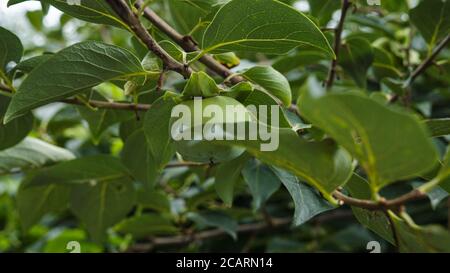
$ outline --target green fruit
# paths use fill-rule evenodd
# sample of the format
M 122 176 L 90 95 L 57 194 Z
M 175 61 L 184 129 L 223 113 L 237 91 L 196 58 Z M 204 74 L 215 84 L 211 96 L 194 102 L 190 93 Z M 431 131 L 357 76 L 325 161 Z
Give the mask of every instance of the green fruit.
M 184 160 L 198 162 L 220 162 L 229 161 L 240 156 L 241 154 L 245 152 L 245 148 L 220 145 L 208 140 L 180 140 L 174 142 L 178 153 L 182 156 Z M 237 115 L 235 123 L 247 122 L 250 118 L 250 114 L 244 106 L 233 98 L 220 96 L 202 99 L 202 114 L 208 106 L 217 106 L 222 110 L 224 123 L 217 123 L 217 124 L 225 127 L 225 125 L 235 113 L 225 106 L 234 106 L 243 107 L 239 110 L 241 114 L 246 114 L 244 115 Z M 194 109 L 195 101 L 193 100 L 181 102 L 180 104 L 188 107 L 191 112 L 190 127 L 184 130 L 191 130 L 192 136 L 194 129 L 192 124 L 194 124 L 194 111 L 199 109 Z M 202 127 L 212 119 L 202 115 L 201 125 Z M 174 124 L 175 120 L 173 117 L 172 121 L 172 125 Z

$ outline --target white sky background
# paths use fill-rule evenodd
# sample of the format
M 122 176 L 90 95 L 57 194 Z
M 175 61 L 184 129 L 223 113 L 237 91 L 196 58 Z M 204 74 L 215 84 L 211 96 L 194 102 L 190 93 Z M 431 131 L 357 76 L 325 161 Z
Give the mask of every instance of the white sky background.
M 8 9 L 7 4 L 8 0 L 0 0 L 0 26 L 10 30 L 20 37 L 21 41 L 26 44 L 30 42 L 30 38 L 39 45 L 43 43 L 42 37 L 34 37 L 36 33 L 35 33 L 26 16 L 27 11 L 37 10 L 41 10 L 41 4 L 37 1 L 29 1 L 11 6 Z M 50 8 L 48 15 L 44 19 L 44 27 L 50 28 L 58 25 L 61 12 L 54 8 Z

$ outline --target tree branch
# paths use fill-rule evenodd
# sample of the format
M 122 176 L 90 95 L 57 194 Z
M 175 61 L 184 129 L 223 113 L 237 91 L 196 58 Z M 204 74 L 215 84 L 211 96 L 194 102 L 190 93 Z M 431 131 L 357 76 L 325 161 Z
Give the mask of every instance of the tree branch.
M 419 76 L 427 70 L 430 65 L 432 65 L 434 60 L 438 55 L 446 46 L 450 41 L 450 34 L 449 34 L 438 44 L 431 55 L 427 58 L 414 70 L 409 79 L 407 83 L 408 86 L 412 84 L 418 76 Z
M 335 31 L 335 38 L 334 45 L 335 59 L 333 59 L 330 68 L 328 76 L 328 78 L 325 85 L 327 89 L 329 89 L 333 86 L 335 78 L 336 73 L 336 69 L 341 46 L 342 33 L 343 31 L 344 25 L 348 10 L 350 8 L 351 4 L 349 0 L 343 0 L 342 3 L 340 20 L 337 27 Z
M 151 51 L 158 57 L 162 60 L 165 69 L 174 71 L 179 73 L 185 77 L 185 78 L 189 78 L 192 71 L 187 65 L 180 63 L 172 57 L 161 47 L 159 45 L 141 23 L 137 15 L 133 13 L 133 12 L 128 5 L 124 0 L 106 0 L 111 7 L 130 28 L 134 33 L 147 47 Z
M 219 237 L 225 236 L 228 234 L 221 229 L 212 229 L 191 234 L 174 236 L 172 237 L 161 237 L 149 238 L 149 242 L 135 244 L 128 249 L 127 252 L 148 252 L 152 250 L 157 247 L 164 247 L 173 246 L 184 245 L 199 241 L 202 241 Z M 241 234 L 266 231 L 273 230 L 285 227 L 291 223 L 292 219 L 290 218 L 276 218 L 272 220 L 273 225 L 271 226 L 266 222 L 259 222 L 247 224 L 243 224 L 238 227 L 236 232 Z
M 194 52 L 200 50 L 195 41 L 189 36 L 185 36 L 181 34 L 168 24 L 152 10 L 149 8 L 144 8 L 144 17 L 150 21 L 154 26 L 164 33 L 177 44 L 183 48 L 187 52 Z M 198 60 L 205 65 L 211 70 L 223 78 L 227 78 L 231 76 L 233 72 L 223 65 L 214 59 L 211 55 L 206 54 Z M 235 76 L 230 78 L 230 83 L 235 84 L 245 80 L 240 76 Z M 143 2 L 144 1 L 140 0 L 135 3 L 136 8 L 141 9 Z
M 209 163 L 190 162 L 180 162 L 178 163 L 170 163 L 165 166 L 166 170 L 168 168 L 173 168 L 190 167 L 201 167 L 208 166 L 211 164 Z
M 96 108 L 106 109 L 119 110 L 141 111 L 146 111 L 152 106 L 149 104 L 141 104 L 127 103 L 113 102 L 103 101 L 93 100 L 89 100 L 88 103 L 92 106 Z M 76 105 L 80 105 L 84 106 L 85 104 L 86 103 L 81 101 L 76 98 L 67 98 L 69 99 L 65 99 L 58 101 L 64 103 Z
M 335 191 L 333 194 L 334 197 L 339 200 L 344 204 L 357 207 L 362 208 L 369 210 L 385 210 L 396 209 L 402 206 L 406 203 L 412 201 L 422 199 L 426 197 L 426 194 L 416 189 L 399 197 L 394 199 L 388 200 L 383 199 L 377 202 L 375 201 L 362 199 L 358 199 L 345 195 L 338 191 Z
M 129 248 L 126 252 L 149 252 L 159 247 L 166 247 L 184 245 L 195 242 L 198 242 L 210 239 L 213 239 L 229 235 L 221 229 L 212 229 L 191 234 L 181 235 L 170 237 L 161 237 L 149 238 L 148 242 L 137 243 Z M 292 223 L 292 218 L 271 218 L 271 225 L 265 221 L 240 225 L 237 229 L 237 234 L 255 234 L 261 232 L 269 232 L 287 227 Z M 311 223 L 315 225 L 331 221 L 353 217 L 353 213 L 348 210 L 334 210 L 318 216 L 311 220 Z

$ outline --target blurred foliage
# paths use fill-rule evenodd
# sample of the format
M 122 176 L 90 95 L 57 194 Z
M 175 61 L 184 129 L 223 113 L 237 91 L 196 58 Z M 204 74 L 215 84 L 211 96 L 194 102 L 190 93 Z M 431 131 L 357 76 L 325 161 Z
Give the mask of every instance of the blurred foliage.
M 149 238 L 183 235 L 219 228 L 225 235 L 179 244 L 156 246 L 148 251 L 165 252 L 365 252 L 369 241 L 380 241 L 383 253 L 396 251 L 390 229 L 382 230 L 385 215 L 347 206 L 337 207 L 329 203 L 332 198 L 328 189 L 341 186 L 354 197 L 372 198 L 366 179 L 386 198 L 396 197 L 440 176 L 445 181 L 428 193 L 429 198 L 408 204 L 403 215 L 392 217 L 401 235 L 400 250 L 410 252 L 430 250 L 410 243 L 426 236 L 436 241 L 448 239 L 450 235 L 443 230 L 448 220 L 448 161 L 443 160 L 449 142 L 450 90 L 450 51 L 447 46 L 433 62 L 432 66 L 410 85 L 405 84 L 416 67 L 432 54 L 434 48 L 449 35 L 450 1 L 431 1 L 381 0 L 382 6 L 369 5 L 364 1 L 354 1 L 344 25 L 342 46 L 338 60 L 336 80 L 332 95 L 318 101 L 307 95 L 314 89 L 320 90 L 327 79 L 331 58 L 309 46 L 296 47 L 283 55 L 241 50 L 214 55 L 215 59 L 228 66 L 255 85 L 218 86 L 222 79 L 200 72 L 188 82 L 174 72 L 166 72 L 162 91 L 156 90 L 161 63 L 131 34 L 113 11 L 103 1 L 81 1 L 85 4 L 112 16 L 91 17 L 59 1 L 45 0 L 42 9 L 28 10 L 21 15 L 32 35 L 24 35 L 11 28 L 25 46 L 23 57 L 5 59 L 19 64 L 15 68 L 1 62 L 2 84 L 22 88 L 28 74 L 47 62 L 55 53 L 67 59 L 58 52 L 80 41 L 98 41 L 117 46 L 117 57 L 123 57 L 150 72 L 144 85 L 140 76 L 124 78 L 108 75 L 91 89 L 76 94 L 86 99 L 158 105 L 146 113 L 106 109 L 93 110 L 85 105 L 54 103 L 33 110 L 34 122 L 31 114 L 13 120 L 18 126 L 0 125 L 0 252 L 69 252 L 68 242 L 80 242 L 82 252 L 123 252 L 136 245 L 147 243 Z M 359 163 L 347 187 L 344 180 L 332 181 L 330 168 L 335 168 L 328 158 L 319 158 L 330 165 L 318 165 L 316 172 L 321 189 L 300 175 L 303 167 L 271 163 L 272 157 L 259 157 L 247 144 L 247 152 L 230 161 L 176 166 L 183 157 L 199 158 L 166 144 L 163 131 L 170 121 L 164 109 L 177 103 L 181 96 L 214 96 L 220 91 L 246 105 L 253 103 L 272 105 L 279 100 L 286 106 L 281 110 L 286 142 L 292 143 L 275 159 L 298 160 L 306 165 L 317 161 L 295 148 L 295 141 L 309 149 L 311 142 L 315 145 L 308 153 L 329 155 L 345 162 L 351 154 Z M 190 35 L 199 42 L 218 10 L 228 0 L 147 0 L 147 5 L 183 35 Z M 339 18 L 340 0 L 284 0 L 286 4 L 299 8 L 321 29 L 331 45 Z M 371 157 L 360 150 L 353 150 L 355 135 L 332 126 L 338 117 L 355 127 L 361 122 L 380 164 L 369 168 Z M 178 60 L 190 60 L 195 54 L 187 54 L 142 17 L 142 21 L 165 50 Z M 270 221 L 272 219 L 295 219 L 292 223 L 268 231 L 240 233 L 239 226 Z M 0 116 L 3 121 L 10 98 L 0 93 Z M 289 103 L 300 106 L 300 116 L 287 110 Z M 112 70 L 113 60 L 101 59 L 97 62 Z M 99 208 L 95 205 L 106 191 L 109 198 Z M 194 62 L 190 67 L 209 72 L 202 63 Z M 2 23 L 17 20 L 6 11 Z M 429 138 L 424 128 L 426 119 L 434 137 Z M 440 172 L 434 161 L 438 156 L 444 166 Z M 430 224 L 441 225 L 437 229 L 417 227 Z M 40 85 L 50 84 L 52 79 L 40 78 Z M 103 181 L 112 174 L 116 175 L 112 184 Z M 77 88 L 83 81 L 73 77 L 72 82 Z M 30 3 L 19 3 L 8 8 L 17 9 Z M 29 85 L 28 94 L 37 91 L 36 85 Z M 349 90 L 360 92 L 356 95 L 340 94 Z M 9 132 L 15 139 L 3 138 L 3 132 Z M 380 142 L 386 138 L 394 139 L 395 143 Z M 383 181 L 372 181 L 380 173 Z M 349 178 L 347 169 L 339 176 Z M 361 112 L 344 112 L 357 107 Z M 430 251 L 450 251 L 444 247 Z M 139 59 L 123 55 L 125 51 Z M 266 91 L 258 93 L 254 86 Z M 1 41 L 13 40 L 0 36 Z M 76 67 L 65 67 L 72 72 Z

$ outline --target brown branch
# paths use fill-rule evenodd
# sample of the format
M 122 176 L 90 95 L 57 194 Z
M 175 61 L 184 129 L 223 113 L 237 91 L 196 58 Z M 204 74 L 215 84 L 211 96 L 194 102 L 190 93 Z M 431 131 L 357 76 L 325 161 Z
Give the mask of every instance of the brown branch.
M 113 102 L 103 101 L 93 100 L 89 100 L 89 105 L 96 108 L 106 109 L 119 110 L 143 111 L 147 111 L 151 106 L 150 104 L 139 104 L 127 103 Z M 70 99 L 65 99 L 58 101 L 64 103 L 76 105 L 80 105 L 84 106 L 86 104 L 85 103 L 75 98 L 68 98 Z
M 123 0 L 106 0 L 111 7 L 119 16 L 130 28 L 134 33 L 147 47 L 151 51 L 158 57 L 161 59 L 164 65 L 165 69 L 174 71 L 182 74 L 185 78 L 189 78 L 192 71 L 187 65 L 180 63 L 168 54 L 153 38 L 147 30 L 141 23 L 138 17 L 130 8 L 127 3 Z
M 159 247 L 177 246 L 189 244 L 195 242 L 199 242 L 210 239 L 214 239 L 220 237 L 227 236 L 227 233 L 220 229 L 213 229 L 195 233 L 170 237 L 159 237 L 149 238 L 149 242 L 138 243 L 130 247 L 127 251 L 130 252 L 149 252 Z M 270 232 L 287 227 L 292 223 L 292 218 L 271 218 L 271 225 L 265 221 L 247 224 L 243 224 L 238 227 L 236 232 L 239 234 L 256 234 L 262 232 Z M 314 218 L 311 223 L 314 224 L 319 224 L 341 219 L 352 217 L 353 213 L 348 210 L 335 210 L 325 213 Z
M 150 238 L 148 242 L 135 244 L 128 249 L 127 252 L 148 252 L 152 250 L 157 247 L 163 247 L 184 245 L 205 240 L 212 239 L 219 237 L 226 236 L 227 234 L 226 232 L 220 229 L 212 229 L 208 230 L 199 232 L 185 235 L 181 235 L 170 237 L 160 237 Z M 291 218 L 274 218 L 272 226 L 265 222 L 259 222 L 247 224 L 243 224 L 238 227 L 236 232 L 240 234 L 259 232 L 274 230 L 288 226 L 292 220 Z
M 350 1 L 348 0 L 343 0 L 342 2 L 341 13 L 340 21 L 339 22 L 335 32 L 335 36 L 334 47 L 335 57 L 332 61 L 329 72 L 328 77 L 328 78 L 325 85 L 327 89 L 329 89 L 333 86 L 336 74 L 336 69 L 338 61 L 341 45 L 342 34 L 347 13 L 351 5 Z
M 168 24 L 152 10 L 149 8 L 144 8 L 144 17 L 150 21 L 154 26 L 164 33 L 177 44 L 183 48 L 187 52 L 194 52 L 200 50 L 195 41 L 189 36 L 185 36 L 181 34 Z M 211 55 L 206 54 L 198 60 L 221 77 L 226 78 L 230 77 L 234 73 L 219 62 L 214 59 Z M 244 80 L 241 76 L 235 76 L 230 78 L 230 82 L 234 84 L 238 83 Z M 142 7 L 142 0 L 136 2 L 135 6 L 139 9 Z
M 173 168 L 190 167 L 201 167 L 208 166 L 211 164 L 209 163 L 188 162 L 180 162 L 178 163 L 170 163 L 165 166 L 166 170 L 168 168 Z
M 426 194 L 418 190 L 414 190 L 395 199 L 387 200 L 383 199 L 377 202 L 371 200 L 359 199 L 347 196 L 338 191 L 334 191 L 333 195 L 335 198 L 348 205 L 366 209 L 371 210 L 380 210 L 397 209 L 402 206 L 406 203 L 412 201 L 422 199 L 426 197 Z
M 412 73 L 408 81 L 408 86 L 412 84 L 418 76 L 419 76 L 428 69 L 429 66 L 433 64 L 434 60 L 438 55 L 446 46 L 450 41 L 450 34 L 449 34 L 437 45 L 432 54 L 421 63 Z

